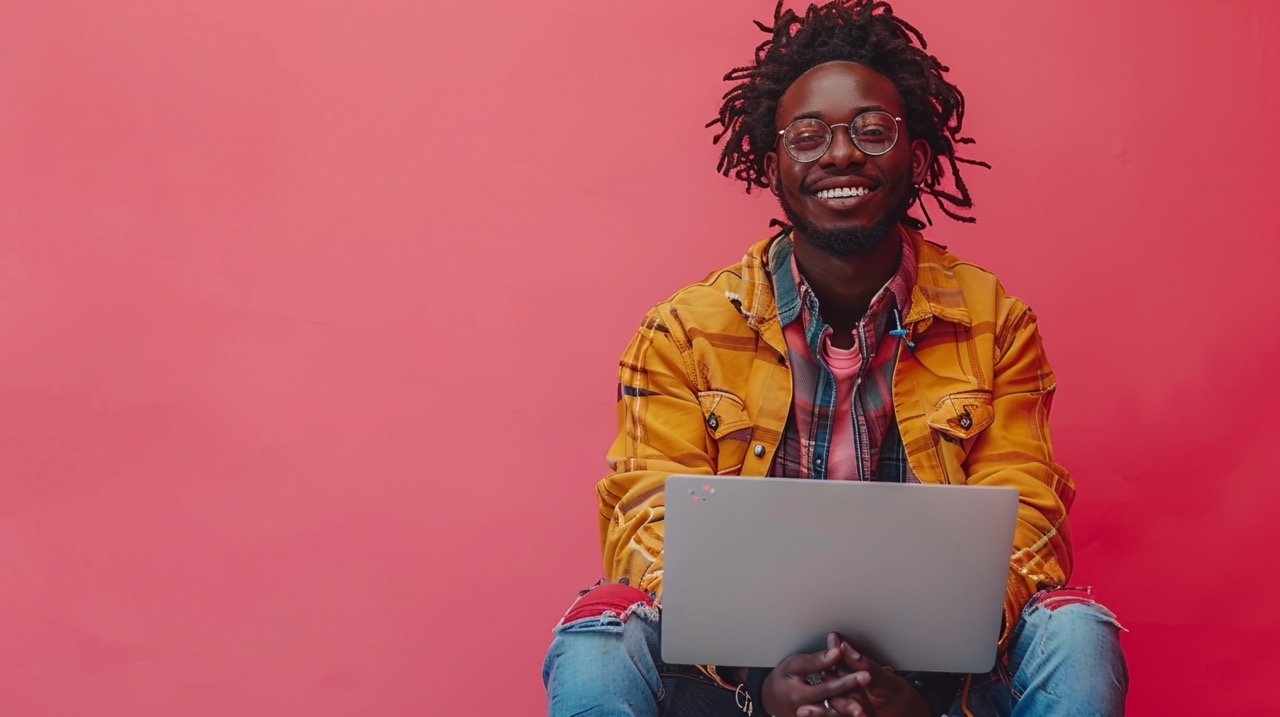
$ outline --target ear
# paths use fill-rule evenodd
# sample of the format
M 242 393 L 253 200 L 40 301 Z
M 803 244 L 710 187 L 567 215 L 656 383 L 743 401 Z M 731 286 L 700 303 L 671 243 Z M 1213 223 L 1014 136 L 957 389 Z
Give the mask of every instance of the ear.
M 925 181 L 930 163 L 932 159 L 932 152 L 927 142 L 922 139 L 915 139 L 911 143 L 912 179 L 913 184 L 919 185 Z
M 769 183 L 769 189 L 775 196 L 779 196 L 781 191 L 780 188 L 778 168 L 778 157 L 777 153 L 773 151 L 769 151 L 763 156 L 766 173 Z

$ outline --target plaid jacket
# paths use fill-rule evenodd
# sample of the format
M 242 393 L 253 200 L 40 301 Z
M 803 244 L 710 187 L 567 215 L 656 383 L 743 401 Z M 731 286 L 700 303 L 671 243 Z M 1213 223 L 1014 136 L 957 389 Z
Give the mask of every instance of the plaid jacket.
M 617 413 L 619 432 L 607 456 L 613 472 L 597 484 L 605 573 L 661 597 L 664 502 L 663 483 L 670 473 L 768 476 L 792 405 L 791 378 L 767 261 L 772 237 L 753 246 L 741 261 L 681 290 L 649 311 L 620 361 Z M 993 275 L 956 257 L 912 231 L 919 271 L 904 325 L 915 348 L 900 347 L 892 384 L 895 417 L 911 469 L 923 483 L 1005 486 L 1017 489 L 1021 496 L 1004 608 L 1003 647 L 1028 597 L 1039 587 L 1063 586 L 1071 571 L 1071 555 L 1067 516 L 1075 486 L 1065 470 L 1054 461 L 1047 423 L 1055 380 L 1043 350 L 1034 315 L 1023 302 L 1007 295 Z

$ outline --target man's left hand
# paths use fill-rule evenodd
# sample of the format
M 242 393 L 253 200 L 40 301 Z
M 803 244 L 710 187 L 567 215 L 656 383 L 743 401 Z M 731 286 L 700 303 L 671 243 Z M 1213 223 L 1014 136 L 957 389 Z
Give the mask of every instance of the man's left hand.
M 837 714 L 860 714 L 869 717 L 929 717 L 929 707 L 923 696 L 907 681 L 890 668 L 881 666 L 869 657 L 863 655 L 842 638 L 840 642 L 841 660 L 838 672 L 866 672 L 871 678 L 863 687 L 847 697 L 832 699 L 831 704 Z

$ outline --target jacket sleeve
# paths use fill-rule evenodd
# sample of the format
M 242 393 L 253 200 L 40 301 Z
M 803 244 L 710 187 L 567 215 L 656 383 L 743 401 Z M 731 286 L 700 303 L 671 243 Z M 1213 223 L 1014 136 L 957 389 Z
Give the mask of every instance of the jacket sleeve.
M 671 473 L 712 474 L 714 461 L 709 453 L 707 431 L 691 370 L 687 344 L 671 316 L 657 309 L 650 311 L 620 360 L 617 411 L 618 434 L 607 456 L 613 472 L 598 483 L 599 518 L 605 573 L 610 582 L 623 579 L 660 599 L 663 573 L 664 482 Z
M 1040 587 L 1061 587 L 1069 577 L 1072 565 L 1067 515 L 1075 493 L 1075 486 L 1065 469 L 1054 461 L 1048 421 L 1056 381 L 1044 353 L 1034 314 L 1022 302 L 1014 300 L 997 333 L 991 405 L 992 425 L 978 435 L 963 464 L 969 485 L 1012 487 L 1019 491 L 1020 497 L 1004 610 L 1004 622 L 1000 642 L 1003 648 L 1028 598 Z

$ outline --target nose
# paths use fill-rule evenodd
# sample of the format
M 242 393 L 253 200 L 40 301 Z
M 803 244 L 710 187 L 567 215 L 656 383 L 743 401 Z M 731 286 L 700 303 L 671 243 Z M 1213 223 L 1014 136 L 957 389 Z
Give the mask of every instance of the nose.
M 850 165 L 866 163 L 867 155 L 860 150 L 853 141 L 848 123 L 831 126 L 832 136 L 831 144 L 819 160 L 821 165 L 841 169 Z

